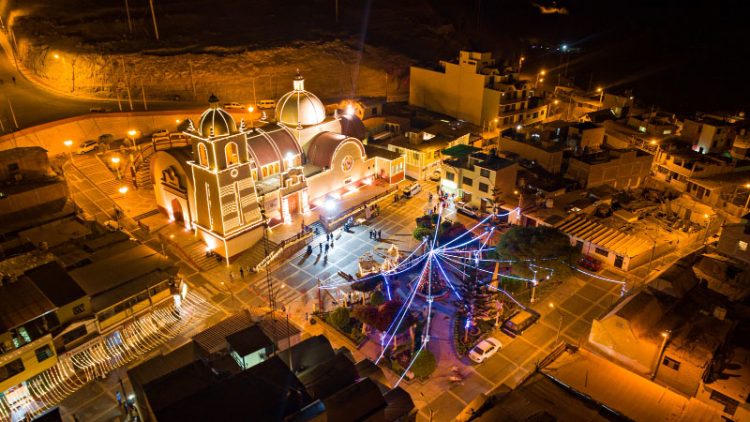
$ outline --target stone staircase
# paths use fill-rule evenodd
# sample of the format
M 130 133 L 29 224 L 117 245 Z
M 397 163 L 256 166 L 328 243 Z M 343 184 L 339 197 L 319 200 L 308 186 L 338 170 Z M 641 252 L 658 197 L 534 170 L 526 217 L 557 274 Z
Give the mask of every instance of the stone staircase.
M 265 241 L 262 239 L 245 252 L 245 254 L 249 259 L 246 264 L 248 268 L 255 268 L 266 256 L 271 254 L 279 248 L 279 245 L 269 239 L 268 242 L 268 254 L 266 251 L 264 244 Z
M 144 158 L 138 166 L 136 173 L 135 182 L 139 187 L 146 187 L 150 186 L 153 182 L 151 175 L 150 160 L 152 156 L 149 156 Z
M 73 163 L 84 175 L 88 176 L 91 180 L 96 182 L 96 186 L 106 195 L 111 196 L 119 195 L 118 190 L 120 184 L 107 166 L 102 162 L 100 158 L 93 154 L 75 156 Z

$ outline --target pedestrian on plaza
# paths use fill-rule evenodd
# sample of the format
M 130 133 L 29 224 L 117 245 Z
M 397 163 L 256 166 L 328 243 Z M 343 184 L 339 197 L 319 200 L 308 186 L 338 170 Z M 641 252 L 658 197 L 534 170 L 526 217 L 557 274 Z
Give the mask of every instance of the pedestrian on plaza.
M 319 254 L 322 254 L 323 250 L 323 242 L 320 242 L 319 245 Z
M 16 83 L 16 79 L 14 75 L 12 78 L 12 81 L 15 86 Z
M 433 213 L 437 213 L 437 206 L 436 204 L 433 208 Z
M 330 243 L 330 247 L 333 248 L 334 244 L 334 242 L 333 235 Z
M 241 278 L 244 278 L 244 271 L 242 267 L 241 268 L 240 266 L 239 271 Z
M 325 246 L 325 253 L 326 257 L 329 251 L 330 244 L 328 243 L 326 243 Z
M 122 407 L 122 396 L 120 390 L 116 391 L 116 399 L 118 403 L 118 407 Z
M 379 242 L 381 239 L 382 241 L 382 231 L 380 230 L 378 230 L 377 234 Z

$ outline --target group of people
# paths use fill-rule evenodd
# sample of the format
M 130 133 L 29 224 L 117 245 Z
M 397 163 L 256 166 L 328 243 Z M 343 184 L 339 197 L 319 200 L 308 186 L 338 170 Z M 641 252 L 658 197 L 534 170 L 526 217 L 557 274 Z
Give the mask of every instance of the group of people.
M 327 257 L 329 250 L 329 249 L 333 248 L 334 244 L 334 234 L 332 233 L 326 233 L 326 241 L 324 242 L 320 242 L 319 245 L 319 254 L 322 254 L 325 248 L 325 254 Z
M 370 229 L 369 235 L 370 239 L 374 239 L 379 241 L 382 240 L 382 232 L 383 231 L 379 230 L 372 229 L 371 231 Z

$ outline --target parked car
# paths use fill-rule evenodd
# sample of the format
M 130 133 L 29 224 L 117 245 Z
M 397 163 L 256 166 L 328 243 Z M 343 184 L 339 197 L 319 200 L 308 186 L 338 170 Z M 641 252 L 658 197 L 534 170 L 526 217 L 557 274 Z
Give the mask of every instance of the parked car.
M 503 331 L 512 336 L 520 335 L 540 318 L 540 315 L 531 309 L 521 309 L 513 313 L 503 324 Z
M 578 266 L 584 268 L 582 269 L 588 270 L 593 272 L 597 272 L 601 269 L 602 265 L 601 261 L 595 258 L 585 255 L 579 260 Z
M 441 179 L 441 173 L 439 170 L 435 170 L 430 176 L 429 178 L 430 180 L 439 182 Z
M 81 155 L 95 150 L 98 146 L 98 141 L 94 140 L 87 140 L 80 144 L 77 150 L 77 154 Z
M 89 110 L 90 113 L 106 113 L 110 111 L 108 108 L 100 107 L 91 107 Z
M 261 100 L 257 102 L 257 108 L 260 109 L 270 109 L 275 108 L 276 104 L 276 100 Z
M 500 341 L 492 337 L 488 337 L 480 342 L 472 348 L 468 354 L 469 358 L 476 363 L 481 363 L 493 355 L 503 347 Z
M 114 220 L 108 220 L 103 223 L 103 224 L 106 229 L 110 231 L 117 231 L 121 228 L 118 222 Z
M 410 198 L 412 197 L 421 191 L 421 185 L 415 182 L 402 190 L 403 197 Z
M 465 203 L 459 200 L 456 204 L 456 210 L 466 215 L 474 218 L 478 218 L 480 214 L 479 209 L 475 206 Z
M 237 102 L 231 102 L 227 103 L 224 103 L 223 106 L 224 109 L 244 109 L 245 107 L 244 105 Z

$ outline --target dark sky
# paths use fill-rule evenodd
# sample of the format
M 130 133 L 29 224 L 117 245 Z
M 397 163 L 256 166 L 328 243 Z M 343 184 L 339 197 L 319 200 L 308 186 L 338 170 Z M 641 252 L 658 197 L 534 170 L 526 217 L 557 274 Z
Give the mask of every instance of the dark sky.
M 569 70 L 577 75 L 577 83 L 587 86 L 589 81 L 616 89 L 633 87 L 638 98 L 673 111 L 736 111 L 750 109 L 750 2 L 695 0 L 668 1 L 560 0 L 555 4 L 568 10 L 568 14 L 543 14 L 528 0 L 481 0 L 436 0 L 431 3 L 455 22 L 460 32 L 467 35 L 476 48 L 494 49 L 522 44 L 529 39 L 536 38 L 554 44 L 565 42 L 582 50 L 572 56 Z M 529 66 L 549 68 L 559 63 L 559 56 L 544 55 Z M 483 11 L 480 29 L 476 30 L 477 6 Z M 552 1 L 537 1 L 540 5 L 553 6 Z

